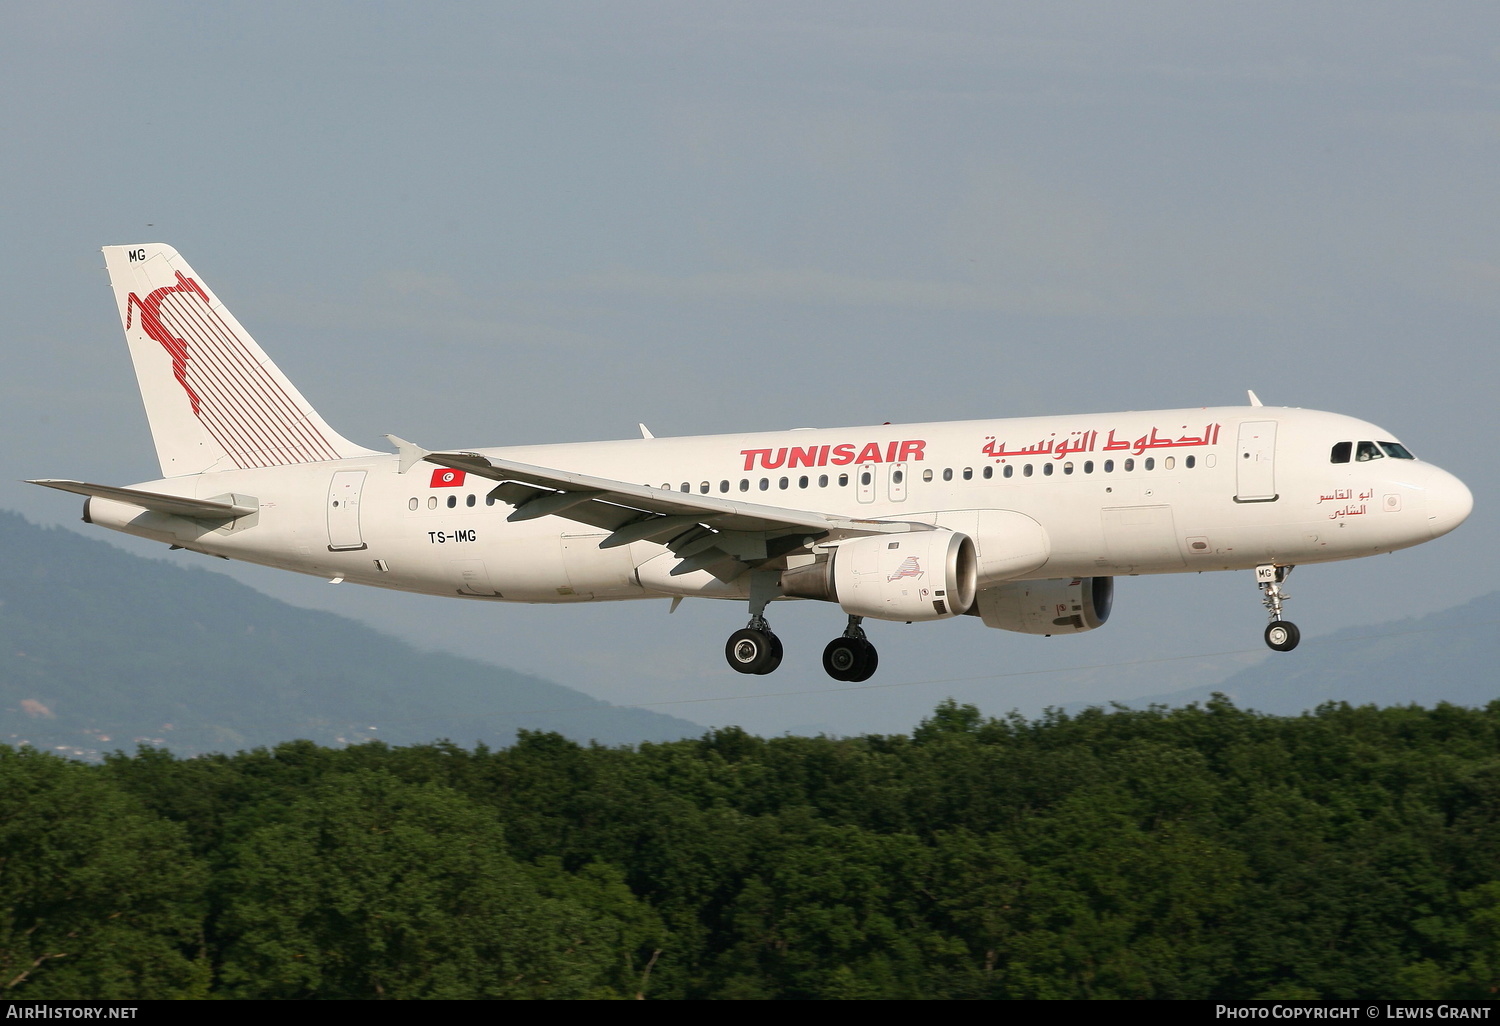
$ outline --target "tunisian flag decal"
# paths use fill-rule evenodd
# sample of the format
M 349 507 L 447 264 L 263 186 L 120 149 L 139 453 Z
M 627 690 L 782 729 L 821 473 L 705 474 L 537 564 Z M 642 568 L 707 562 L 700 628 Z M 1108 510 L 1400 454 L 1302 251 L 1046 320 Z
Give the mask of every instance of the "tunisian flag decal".
M 430 488 L 459 487 L 464 484 L 466 471 L 442 468 L 433 471 L 430 484 Z

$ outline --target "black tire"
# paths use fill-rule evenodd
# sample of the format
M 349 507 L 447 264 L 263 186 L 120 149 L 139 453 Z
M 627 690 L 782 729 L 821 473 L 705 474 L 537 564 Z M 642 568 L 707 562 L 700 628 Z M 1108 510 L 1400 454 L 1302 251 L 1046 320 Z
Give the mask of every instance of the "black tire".
M 769 674 L 775 671 L 782 662 L 783 654 L 783 646 L 778 636 L 766 631 L 766 635 L 770 640 L 771 652 L 766 666 L 756 672 L 761 675 Z
M 758 674 L 769 672 L 768 666 L 774 670 L 779 644 L 770 633 L 747 628 L 733 633 L 725 644 L 725 658 L 733 670 L 745 674 Z
M 855 683 L 866 681 L 875 674 L 878 665 L 878 653 L 874 646 L 865 640 L 862 644 L 860 667 L 846 679 Z
M 823 666 L 827 674 L 835 680 L 846 681 L 850 679 L 849 674 L 856 671 L 860 666 L 861 658 L 860 648 L 861 642 L 857 639 L 839 637 L 830 642 L 825 648 L 823 655 Z
M 878 655 L 873 645 L 864 639 L 838 637 L 828 644 L 823 655 L 823 666 L 828 675 L 836 680 L 851 682 L 861 682 L 872 676 L 878 665 Z
M 1271 649 L 1281 652 L 1288 652 L 1296 648 L 1300 641 L 1300 632 L 1296 625 L 1288 621 L 1277 620 L 1270 623 L 1266 629 L 1264 637 L 1266 643 Z

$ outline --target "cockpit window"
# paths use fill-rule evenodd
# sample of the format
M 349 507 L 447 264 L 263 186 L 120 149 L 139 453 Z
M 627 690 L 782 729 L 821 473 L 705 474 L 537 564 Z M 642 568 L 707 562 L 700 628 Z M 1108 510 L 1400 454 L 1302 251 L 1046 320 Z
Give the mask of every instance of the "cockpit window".
M 1389 456 L 1393 458 L 1410 460 L 1415 459 L 1414 455 L 1401 444 L 1393 441 L 1382 441 L 1378 444 L 1385 452 Z
M 1333 445 L 1331 451 L 1330 462 L 1335 464 L 1348 463 L 1351 458 L 1353 443 L 1348 441 L 1343 441 Z
M 1374 441 L 1360 441 L 1357 443 L 1356 456 L 1356 461 L 1362 462 L 1382 458 L 1384 455 Z

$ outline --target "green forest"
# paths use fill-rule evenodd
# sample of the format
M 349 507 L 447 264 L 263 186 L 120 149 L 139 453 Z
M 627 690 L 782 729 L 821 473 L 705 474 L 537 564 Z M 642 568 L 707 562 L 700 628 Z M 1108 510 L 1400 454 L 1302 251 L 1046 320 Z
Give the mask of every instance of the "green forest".
M 553 733 L 529 732 L 505 750 L 370 743 L 339 749 L 304 742 L 187 760 L 150 748 L 88 766 L 29 748 L 0 748 L 0 985 L 11 998 L 1301 998 L 1485 998 L 1500 986 L 1500 701 L 1484 709 L 1326 706 L 1301 717 L 1262 716 L 1217 697 L 1205 705 L 992 719 L 949 701 L 906 736 L 759 738 L 730 727 L 690 740 L 625 747 L 581 746 Z

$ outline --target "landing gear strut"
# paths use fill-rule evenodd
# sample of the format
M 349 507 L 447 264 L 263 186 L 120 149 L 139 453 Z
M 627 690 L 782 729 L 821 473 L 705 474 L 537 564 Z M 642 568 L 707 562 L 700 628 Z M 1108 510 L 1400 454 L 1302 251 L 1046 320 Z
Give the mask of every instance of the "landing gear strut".
M 823 654 L 823 665 L 826 672 L 837 681 L 862 682 L 873 675 L 878 665 L 878 655 L 876 649 L 867 639 L 861 625 L 862 617 L 850 614 L 844 635 L 831 641 L 826 647 Z
M 732 634 L 725 645 L 726 659 L 733 670 L 741 673 L 762 675 L 771 673 L 780 665 L 783 655 L 783 643 L 772 633 L 764 615 L 765 608 L 776 592 L 775 575 L 754 574 L 751 579 L 750 618 L 747 627 Z
M 1289 596 L 1283 592 L 1281 585 L 1293 570 L 1294 566 L 1277 566 L 1268 564 L 1256 567 L 1257 584 L 1263 594 L 1263 603 L 1267 609 L 1271 621 L 1266 628 L 1264 636 L 1266 644 L 1275 651 L 1286 652 L 1296 648 L 1300 640 L 1300 632 L 1295 624 L 1282 619 L 1282 604 Z

